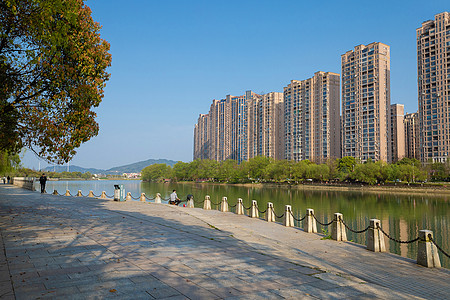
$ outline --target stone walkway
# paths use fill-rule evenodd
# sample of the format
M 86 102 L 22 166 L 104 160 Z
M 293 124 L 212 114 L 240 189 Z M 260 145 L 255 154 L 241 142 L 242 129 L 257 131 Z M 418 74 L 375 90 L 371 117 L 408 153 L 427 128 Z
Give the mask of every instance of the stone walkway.
M 371 252 L 359 245 L 320 239 L 321 235 L 305 233 L 301 230 L 229 213 L 138 202 L 116 202 L 102 199 L 56 196 L 32 192 L 7 185 L 0 186 L 0 299 L 43 299 L 47 298 L 86 299 L 286 299 L 450 299 L 450 271 L 446 269 L 430 269 L 419 266 L 414 261 L 392 254 Z

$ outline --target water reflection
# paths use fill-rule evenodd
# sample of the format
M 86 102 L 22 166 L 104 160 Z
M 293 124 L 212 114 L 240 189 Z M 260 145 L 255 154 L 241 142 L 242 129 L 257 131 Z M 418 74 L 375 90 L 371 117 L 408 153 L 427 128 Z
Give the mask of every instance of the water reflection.
M 184 200 L 188 194 L 193 194 L 195 199 L 198 203 L 204 199 L 205 195 L 210 195 L 212 204 L 219 204 L 223 196 L 227 197 L 230 204 L 235 205 L 238 198 L 242 198 L 245 207 L 249 207 L 252 200 L 257 200 L 260 210 L 265 210 L 268 202 L 272 202 L 277 215 L 284 214 L 285 205 L 292 205 L 294 216 L 298 219 L 303 217 L 307 208 L 315 209 L 315 214 L 321 222 L 326 223 L 332 220 L 334 213 L 339 212 L 343 214 L 345 223 L 354 229 L 360 230 L 367 227 L 371 218 L 381 219 L 382 229 L 397 239 L 404 241 L 416 238 L 420 229 L 428 229 L 433 231 L 437 242 L 446 252 L 450 251 L 450 231 L 449 227 L 450 211 L 447 196 L 410 195 L 383 193 L 378 194 L 363 192 L 348 192 L 309 190 L 298 188 L 268 186 L 258 187 L 252 186 L 248 187 L 229 185 L 195 184 L 186 184 L 174 183 L 166 184 L 135 181 L 100 181 L 48 181 L 46 191 L 51 192 L 55 189 L 62 194 L 68 189 L 74 196 L 79 189 L 86 196 L 91 189 L 98 196 L 103 190 L 109 195 L 113 195 L 114 184 L 123 184 L 127 193 L 131 192 L 134 197 L 138 197 L 142 191 L 147 197 L 152 198 L 159 192 L 163 198 L 168 198 L 173 189 L 176 189 L 180 199 Z M 401 244 L 386 239 L 386 247 L 388 251 L 416 260 L 417 243 L 407 244 Z M 348 240 L 361 244 L 366 244 L 366 235 L 347 232 Z M 442 265 L 450 269 L 450 259 L 440 254 Z M 302 223 L 295 221 L 296 226 L 302 227 Z M 318 231 L 322 233 L 322 226 L 318 225 Z M 218 205 L 211 205 L 217 209 Z M 280 218 L 276 221 L 282 222 Z

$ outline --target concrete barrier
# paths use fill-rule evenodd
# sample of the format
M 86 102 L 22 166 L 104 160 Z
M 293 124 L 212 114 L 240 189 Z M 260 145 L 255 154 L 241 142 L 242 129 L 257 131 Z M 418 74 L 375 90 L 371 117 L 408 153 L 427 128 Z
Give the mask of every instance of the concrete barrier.
M 211 210 L 211 205 L 210 196 L 208 195 L 206 195 L 205 198 L 203 205 L 203 209 L 207 210 Z
M 334 221 L 331 225 L 331 236 L 333 240 L 340 241 L 347 241 L 347 237 L 345 227 L 341 220 L 343 220 L 343 215 L 340 213 L 335 213 L 334 216 Z
M 431 242 L 430 237 L 433 238 L 433 232 L 429 230 L 419 230 L 419 239 L 417 257 L 417 262 L 418 264 L 426 267 L 433 268 L 433 267 L 437 268 L 441 267 L 438 251 L 437 247 Z
M 317 225 L 316 221 L 314 217 L 314 210 L 312 209 L 307 209 L 306 211 L 306 215 L 304 225 L 303 223 L 305 232 L 312 233 L 317 233 Z
M 160 193 L 156 193 L 155 200 L 154 198 L 155 203 L 161 203 L 161 194 Z
M 384 237 L 383 233 L 380 231 L 379 227 L 381 227 L 381 221 L 377 219 L 370 219 L 370 225 L 368 230 L 367 241 L 367 249 L 374 252 L 386 252 Z
M 132 199 L 131 196 L 131 192 L 127 192 L 126 199 L 124 200 L 129 201 L 133 200 Z
M 145 193 L 141 193 L 140 198 L 140 202 L 146 202 Z M 161 203 L 161 200 L 159 200 L 159 203 Z M 155 197 L 155 201 L 156 203 L 156 199 Z
M 228 202 L 227 201 L 227 197 L 222 197 L 222 199 L 220 207 L 220 211 L 223 212 L 228 212 L 229 210 Z
M 236 206 L 236 214 L 240 215 L 244 215 L 245 214 L 244 211 L 243 201 L 242 198 L 238 198 Z
M 292 209 L 291 205 L 285 205 L 284 222 L 284 226 L 289 227 L 293 227 L 294 225 L 294 221 L 292 213 Z
M 276 222 L 275 215 L 273 207 L 273 203 L 272 202 L 268 202 L 267 205 L 266 217 L 265 218 L 267 222 Z
M 95 197 L 93 191 L 91 190 L 88 195 L 87 197 Z
M 33 191 L 35 191 L 34 184 L 35 178 L 33 177 L 13 177 L 12 180 L 12 184 L 18 187 L 26 189 Z
M 256 200 L 252 200 L 252 205 L 251 207 L 249 216 L 252 218 L 259 218 L 259 215 L 257 202 Z

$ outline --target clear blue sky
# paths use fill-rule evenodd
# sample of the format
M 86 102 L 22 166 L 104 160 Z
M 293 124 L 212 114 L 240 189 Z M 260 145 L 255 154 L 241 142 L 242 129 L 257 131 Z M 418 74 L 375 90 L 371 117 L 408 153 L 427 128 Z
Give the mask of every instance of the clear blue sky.
M 151 158 L 162 158 L 191 162 L 193 150 L 193 128 L 200 113 L 207 113 L 212 100 L 224 98 L 226 94 L 241 95 L 247 90 L 262 92 L 281 91 L 292 79 L 301 80 L 311 77 L 316 71 L 328 71 L 340 73 L 340 56 L 357 45 L 383 41 L 391 47 L 391 103 L 404 103 L 406 112 L 417 112 L 417 67 L 415 29 L 425 20 L 434 19 L 435 14 L 450 10 L 450 1 L 270 1 L 162 0 L 90 0 L 85 2 L 92 10 L 93 19 L 103 26 L 101 36 L 111 43 L 112 67 L 108 70 L 112 75 L 106 87 L 103 101 L 97 110 L 100 134 L 80 147 L 77 154 L 70 164 L 84 167 L 109 168 Z M 22 159 L 25 167 L 38 168 L 38 159 L 29 150 Z

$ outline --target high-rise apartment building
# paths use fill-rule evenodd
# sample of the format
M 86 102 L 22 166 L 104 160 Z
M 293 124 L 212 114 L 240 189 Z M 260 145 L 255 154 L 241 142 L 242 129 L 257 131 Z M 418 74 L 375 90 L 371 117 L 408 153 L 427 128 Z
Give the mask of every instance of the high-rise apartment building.
M 340 124 L 340 104 L 339 93 L 340 79 L 339 74 L 328 72 L 316 72 L 313 77 L 302 81 L 292 80 L 290 84 L 284 88 L 284 146 L 284 159 L 299 161 L 306 159 L 317 162 L 323 162 L 328 158 L 340 158 L 340 136 L 339 132 Z
M 282 119 L 282 109 L 283 97 L 282 93 L 270 93 L 263 95 L 259 95 L 248 90 L 243 96 L 235 96 L 227 95 L 225 99 L 219 100 L 213 100 L 208 115 L 200 115 L 197 123 L 194 129 L 194 159 L 210 159 L 220 161 L 228 159 L 233 159 L 241 162 L 250 158 L 260 155 L 276 158 L 282 158 L 282 148 L 280 151 L 280 139 L 279 137 Z
M 450 15 L 447 11 L 439 14 L 435 15 L 435 19 L 423 22 L 421 27 L 416 30 L 417 44 L 418 76 L 418 98 L 421 160 L 424 162 L 430 161 L 439 162 L 443 162 L 447 160 L 449 154 L 450 140 L 450 70 Z
M 356 46 L 353 50 L 347 52 L 341 56 L 342 80 L 342 156 L 351 156 L 366 161 L 370 158 L 375 161 L 381 160 L 391 162 L 390 128 L 390 46 L 379 42 L 369 44 Z
M 209 131 L 209 114 L 200 114 L 198 120 L 197 124 L 195 124 L 194 133 L 194 159 L 207 159 L 209 154 L 209 140 L 210 136 Z
M 390 125 L 391 148 L 390 146 L 391 152 L 391 159 L 394 163 L 402 159 L 405 155 L 405 138 L 404 115 L 404 104 L 392 104 L 390 110 L 390 116 L 391 120 Z
M 420 160 L 420 140 L 419 121 L 419 117 L 418 113 L 411 113 L 405 115 L 404 119 L 405 135 L 405 156 L 409 158 L 414 158 Z

